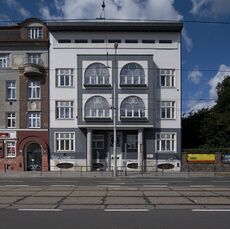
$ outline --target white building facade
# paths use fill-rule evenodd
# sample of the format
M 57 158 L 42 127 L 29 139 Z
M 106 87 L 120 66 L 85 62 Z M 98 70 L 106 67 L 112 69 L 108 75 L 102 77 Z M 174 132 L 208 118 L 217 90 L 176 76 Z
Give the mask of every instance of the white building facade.
M 50 170 L 56 170 L 60 168 L 91 170 L 97 169 L 113 170 L 116 162 L 117 170 L 151 170 L 166 169 L 179 170 L 181 157 L 181 32 L 183 25 L 179 22 L 122 22 L 86 21 L 84 22 L 48 22 L 48 29 L 50 34 L 49 83 L 49 96 L 50 100 L 49 109 L 49 120 Z M 116 129 L 116 147 L 117 161 L 114 160 L 114 129 Z

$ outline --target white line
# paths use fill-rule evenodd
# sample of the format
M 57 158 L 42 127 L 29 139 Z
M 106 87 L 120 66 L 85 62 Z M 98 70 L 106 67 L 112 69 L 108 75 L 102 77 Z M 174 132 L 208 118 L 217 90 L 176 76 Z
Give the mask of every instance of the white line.
M 3 186 L 10 187 L 26 187 L 30 185 L 23 185 L 13 184 L 11 185 L 5 185 Z
M 192 209 L 192 211 L 197 212 L 230 212 L 230 209 Z
M 148 209 L 106 209 L 103 211 L 110 212 L 146 212 L 150 210 Z
M 41 181 L 39 182 L 48 183 L 69 183 L 69 182 L 73 183 L 74 182 L 75 183 L 80 181 L 72 180 L 74 181 L 68 180 L 70 181 L 67 180 L 65 181 Z
M 63 210 L 61 209 L 18 209 L 18 211 L 40 211 L 38 212 L 42 211 L 46 211 L 53 212 L 51 211 L 55 212 L 58 212 Z

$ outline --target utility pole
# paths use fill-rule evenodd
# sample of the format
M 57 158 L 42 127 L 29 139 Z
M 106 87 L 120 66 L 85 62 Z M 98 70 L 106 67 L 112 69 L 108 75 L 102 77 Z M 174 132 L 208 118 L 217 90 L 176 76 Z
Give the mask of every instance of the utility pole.
M 113 130 L 114 134 L 113 139 L 113 148 L 114 154 L 113 152 L 114 160 L 114 167 L 113 174 L 116 178 L 117 174 L 117 136 L 116 119 L 116 112 L 117 108 L 116 103 L 116 89 L 117 71 L 117 53 L 118 43 L 116 42 L 114 43 L 115 55 L 115 61 L 114 76 L 113 81 L 114 79 L 113 88 Z

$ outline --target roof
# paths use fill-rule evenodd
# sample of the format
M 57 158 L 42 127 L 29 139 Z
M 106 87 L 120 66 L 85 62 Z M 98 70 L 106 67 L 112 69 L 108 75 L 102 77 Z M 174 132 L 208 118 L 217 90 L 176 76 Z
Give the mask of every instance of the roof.
M 108 21 L 98 20 L 96 21 L 53 21 L 47 22 L 47 26 L 50 32 L 51 31 L 95 31 L 93 32 L 100 31 L 123 32 L 181 32 L 181 31 L 183 27 L 183 22 L 177 21 L 122 21 Z

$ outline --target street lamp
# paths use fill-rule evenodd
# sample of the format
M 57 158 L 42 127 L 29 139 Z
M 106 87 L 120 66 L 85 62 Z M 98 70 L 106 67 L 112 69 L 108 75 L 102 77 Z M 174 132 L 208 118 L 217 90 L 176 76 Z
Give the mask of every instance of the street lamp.
M 114 133 L 113 140 L 113 146 L 114 164 L 114 170 L 113 172 L 114 176 L 117 176 L 117 138 L 116 121 L 116 95 L 116 84 L 117 76 L 116 78 L 117 70 L 116 72 L 117 66 L 117 59 L 116 61 L 117 53 L 118 43 L 116 42 L 114 43 L 115 55 L 115 63 L 114 76 L 113 81 L 114 79 L 113 86 L 113 119 L 114 117 L 113 124 L 113 135 Z

